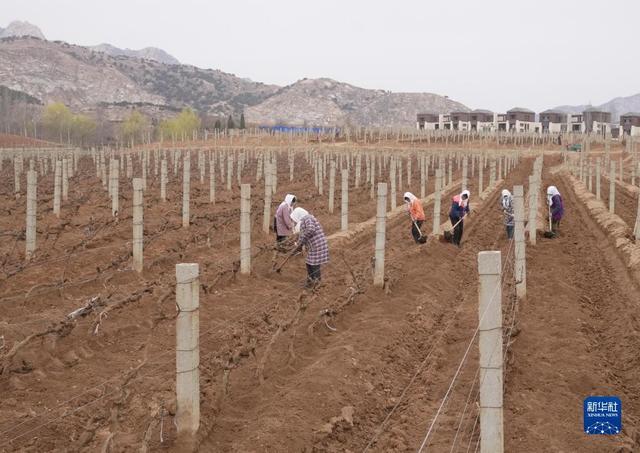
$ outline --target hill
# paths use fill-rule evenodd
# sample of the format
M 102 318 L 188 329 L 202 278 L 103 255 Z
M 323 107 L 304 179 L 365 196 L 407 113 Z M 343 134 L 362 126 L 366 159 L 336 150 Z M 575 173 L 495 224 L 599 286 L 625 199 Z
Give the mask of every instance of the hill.
M 382 90 L 365 89 L 326 78 L 304 79 L 279 90 L 263 102 L 246 110 L 247 122 L 269 125 L 279 124 L 325 126 L 342 125 L 357 125 L 374 127 L 395 126 L 410 126 L 414 124 L 417 113 L 423 111 L 445 112 L 455 109 L 469 110 L 464 105 L 435 94 L 427 93 L 394 93 Z
M 170 64 L 180 64 L 180 62 L 174 57 L 163 50 L 155 47 L 147 47 L 139 50 L 123 49 L 118 48 L 109 44 L 104 43 L 96 46 L 90 46 L 89 48 L 98 52 L 102 52 L 115 57 L 120 56 L 125 56 L 144 59 L 153 60 L 161 63 Z
M 625 97 L 617 97 L 603 104 L 597 105 L 596 107 L 612 113 L 612 121 L 618 122 L 620 115 L 630 112 L 635 112 L 640 111 L 640 93 Z M 567 105 L 557 107 L 557 109 L 568 113 L 582 113 L 586 108 L 593 107 L 590 105 L 579 105 L 575 106 Z
M 184 107 L 191 107 L 203 114 L 214 115 L 239 115 L 245 111 L 247 123 L 265 125 L 279 124 L 325 126 L 357 125 L 375 127 L 390 126 L 413 126 L 417 112 L 443 112 L 467 109 L 464 105 L 435 94 L 427 93 L 393 93 L 389 91 L 366 89 L 329 79 L 304 79 L 285 87 L 264 84 L 218 70 L 198 68 L 173 62 L 172 57 L 158 49 L 146 49 L 148 58 L 107 45 L 100 45 L 99 49 L 27 37 L 10 37 L 0 40 L 0 79 L 4 86 L 31 96 L 41 102 L 61 101 L 75 110 L 95 113 L 111 121 L 119 121 L 135 108 L 155 118 L 162 118 Z
M 277 87 L 247 80 L 218 70 L 202 69 L 186 65 L 169 65 L 155 61 L 123 56 L 115 57 L 80 46 L 59 42 L 51 42 L 27 37 L 23 38 L 8 38 L 0 40 L 0 79 L 8 88 L 29 94 L 42 102 L 61 101 L 75 109 L 83 111 L 105 110 L 108 117 L 113 120 L 121 119 L 126 112 L 135 107 L 154 116 L 162 116 L 163 111 L 174 111 L 188 105 L 203 113 L 228 114 L 238 114 L 251 105 L 257 104 L 276 91 Z

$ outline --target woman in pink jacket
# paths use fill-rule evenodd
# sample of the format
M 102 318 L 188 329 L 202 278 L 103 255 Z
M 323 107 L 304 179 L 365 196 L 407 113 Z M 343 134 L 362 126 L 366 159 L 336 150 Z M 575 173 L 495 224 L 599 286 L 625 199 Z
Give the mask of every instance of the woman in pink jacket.
M 293 211 L 296 201 L 296 197 L 291 194 L 287 194 L 283 202 L 279 206 L 276 212 L 274 220 L 274 229 L 276 233 L 277 242 L 281 242 L 288 238 L 293 232 L 294 223 L 290 216 Z

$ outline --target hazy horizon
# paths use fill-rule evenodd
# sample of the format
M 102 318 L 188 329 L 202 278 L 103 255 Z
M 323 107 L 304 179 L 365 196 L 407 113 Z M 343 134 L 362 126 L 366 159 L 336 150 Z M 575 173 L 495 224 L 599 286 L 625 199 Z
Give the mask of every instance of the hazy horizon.
M 350 2 L 346 4 L 333 0 L 306 8 L 291 0 L 279 0 L 264 4 L 256 0 L 240 0 L 229 4 L 213 5 L 203 0 L 183 0 L 172 10 L 149 0 L 116 0 L 100 3 L 65 0 L 4 0 L 0 27 L 5 27 L 13 20 L 27 21 L 39 27 L 47 38 L 82 45 L 110 44 L 122 48 L 159 47 L 186 64 L 220 70 L 267 84 L 288 85 L 300 79 L 326 77 L 361 87 L 399 92 L 430 92 L 446 96 L 470 107 L 504 111 L 515 106 L 527 107 L 537 112 L 560 105 L 601 104 L 617 97 L 629 96 L 639 92 L 640 64 L 631 57 L 635 19 L 640 11 L 640 2 L 611 1 L 604 8 L 594 0 L 538 1 L 535 8 L 506 0 L 475 1 L 461 0 L 454 5 L 434 4 L 409 0 L 396 2 L 392 7 L 378 2 Z

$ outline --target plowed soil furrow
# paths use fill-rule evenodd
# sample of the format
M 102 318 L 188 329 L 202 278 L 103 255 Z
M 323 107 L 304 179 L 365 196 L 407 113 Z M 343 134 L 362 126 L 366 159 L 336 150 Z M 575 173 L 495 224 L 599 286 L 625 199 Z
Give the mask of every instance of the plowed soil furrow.
M 290 319 L 296 308 L 291 302 L 300 294 L 304 271 L 300 261 L 288 267 L 283 275 L 272 274 L 272 252 L 267 249 L 274 237 L 261 234 L 262 204 L 260 195 L 253 205 L 254 271 L 252 278 L 238 280 L 233 262 L 237 260 L 237 190 L 230 198 L 220 186 L 216 206 L 208 205 L 208 182 L 202 187 L 192 179 L 192 224 L 186 232 L 180 229 L 180 181 L 172 180 L 170 187 L 174 194 L 166 205 L 159 203 L 157 181 L 150 179 L 145 209 L 145 228 L 152 236 L 145 246 L 145 272 L 140 276 L 128 270 L 127 244 L 130 234 L 130 189 L 127 183 L 121 186 L 121 221 L 111 223 L 110 202 L 98 179 L 88 177 L 76 188 L 70 184 L 70 205 L 76 205 L 71 225 L 62 229 L 51 246 L 40 244 L 46 263 L 29 265 L 2 282 L 2 293 L 13 298 L 2 299 L 3 322 L 0 327 L 8 345 L 63 319 L 65 315 L 98 294 L 106 306 L 124 300 L 135 291 L 144 290 L 140 297 L 101 317 L 102 307 L 77 321 L 64 336 L 49 335 L 28 344 L 9 363 L 8 373 L 0 378 L 0 389 L 10 395 L 0 412 L 0 433 L 26 422 L 10 435 L 27 434 L 15 444 L 48 451 L 69 444 L 74 449 L 99 447 L 107 441 L 116 450 L 141 442 L 146 427 L 164 413 L 168 421 L 175 410 L 173 381 L 174 359 L 174 263 L 195 261 L 201 264 L 201 355 L 205 401 L 215 413 L 224 393 L 223 380 L 233 381 L 233 370 L 248 361 L 255 369 L 253 350 L 271 337 L 278 326 Z M 273 210 L 286 190 L 297 194 L 304 206 L 320 217 L 328 234 L 339 228 L 339 209 L 333 214 L 327 213 L 327 195 L 318 196 L 306 163 L 300 165 L 305 169 L 292 184 L 282 174 Z M 351 266 L 334 259 L 328 271 L 341 284 L 322 297 L 321 304 L 338 309 L 356 281 L 369 280 L 373 239 L 362 242 L 366 258 Z M 350 191 L 350 222 L 362 221 L 376 212 L 367 187 Z M 15 221 L 3 217 L 9 228 L 20 229 L 25 208 L 11 197 L 2 201 L 15 209 Z M 120 431 L 111 434 L 108 421 L 117 407 Z M 392 288 L 402 263 L 388 263 Z M 403 242 L 409 240 L 409 227 L 404 219 L 397 232 Z M 95 229 L 96 233 L 88 239 L 78 226 Z M 39 225 L 58 222 L 44 209 L 46 218 Z M 171 440 L 173 424 L 165 425 L 165 438 Z M 26 287 L 31 291 L 26 297 L 12 297 Z M 94 170 L 90 160 L 83 170 L 90 175 Z M 66 250 L 75 252 L 63 260 L 58 257 Z M 428 193 L 433 191 L 434 177 L 429 176 Z M 122 251 L 124 260 L 109 267 Z M 415 161 L 413 183 L 419 182 Z M 339 207 L 339 191 L 337 187 L 335 204 Z M 77 244 L 87 240 L 86 251 Z M 399 204 L 404 185 L 398 188 Z M 256 172 L 248 171 L 252 183 Z M 260 194 L 260 184 L 253 192 Z
M 241 367 L 231 372 L 229 393 L 200 448 L 205 450 L 226 451 L 329 451 L 361 451 L 372 437 L 422 360 L 429 355 L 429 365 L 414 383 L 408 396 L 374 446 L 375 451 L 403 450 L 417 447 L 429 418 L 433 415 L 455 366 L 452 359 L 461 353 L 476 320 L 474 309 L 477 305 L 475 257 L 477 251 L 506 244 L 496 192 L 468 221 L 466 241 L 462 249 L 436 241 L 419 248 L 409 240 L 406 222 L 393 222 L 388 226 L 387 265 L 390 287 L 386 293 L 369 285 L 360 296 L 333 320 L 338 332 L 332 332 L 322 324 L 309 335 L 304 327 L 313 322 L 324 305 L 315 301 L 304 317 L 293 341 L 295 358 L 291 357 L 291 339 L 287 334 L 271 347 L 265 382 L 257 387 L 252 367 Z M 366 263 L 373 253 L 371 235 L 368 243 L 358 241 L 340 251 L 346 263 Z M 342 286 L 340 271 L 347 270 L 335 255 L 324 284 L 335 289 Z M 342 411 L 350 412 L 353 407 L 353 420 L 341 418 Z M 450 331 L 442 338 L 443 329 L 451 322 Z M 523 169 L 517 171 L 519 180 L 527 172 Z
M 528 295 L 519 312 L 520 333 L 512 347 L 514 360 L 509 372 L 505 403 L 506 451 L 578 451 L 582 452 L 633 451 L 638 448 L 636 435 L 640 413 L 640 371 L 637 352 L 640 346 L 638 304 L 640 297 L 638 282 L 629 277 L 627 270 L 587 211 L 561 177 L 551 177 L 546 175 L 543 183 L 557 185 L 563 196 L 566 212 L 559 237 L 552 240 L 540 239 L 537 246 L 527 251 Z M 619 436 L 587 436 L 582 429 L 582 401 L 589 395 L 618 395 L 623 401 L 623 434 Z

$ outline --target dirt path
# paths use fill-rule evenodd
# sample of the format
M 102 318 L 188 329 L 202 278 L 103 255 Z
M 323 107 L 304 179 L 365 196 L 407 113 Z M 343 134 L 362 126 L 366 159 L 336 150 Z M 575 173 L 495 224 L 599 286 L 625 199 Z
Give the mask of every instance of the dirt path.
M 638 305 L 640 294 L 637 282 L 630 279 L 624 265 L 581 203 L 562 180 L 544 175 L 544 185 L 555 183 L 563 195 L 566 211 L 559 238 L 552 240 L 541 239 L 536 247 L 527 249 L 528 297 L 519 310 L 520 333 L 512 347 L 514 359 L 507 376 L 508 381 L 505 404 L 506 451 L 578 451 L 583 452 L 628 451 L 615 449 L 623 445 L 631 445 L 636 435 L 640 413 L 640 375 L 637 352 L 640 345 Z M 618 395 L 623 401 L 623 437 L 587 436 L 582 431 L 582 401 L 588 395 Z

